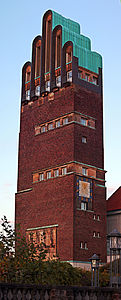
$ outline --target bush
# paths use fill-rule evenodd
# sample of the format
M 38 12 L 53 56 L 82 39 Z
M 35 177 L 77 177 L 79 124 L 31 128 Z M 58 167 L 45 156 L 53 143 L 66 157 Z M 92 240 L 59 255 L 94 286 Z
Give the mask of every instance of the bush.
M 65 262 L 61 262 L 59 259 L 55 260 L 55 259 L 46 261 L 46 255 L 49 250 L 43 242 L 39 245 L 32 241 L 30 242 L 20 235 L 18 227 L 16 232 L 11 227 L 5 216 L 2 220 L 2 231 L 0 234 L 0 282 L 33 284 L 56 285 L 86 286 L 91 286 L 91 272 L 79 268 L 75 268 L 70 264 Z M 107 286 L 109 283 L 109 278 L 108 265 L 107 265 L 100 268 L 100 286 Z M 15 244 L 16 246 L 16 252 L 15 249 Z

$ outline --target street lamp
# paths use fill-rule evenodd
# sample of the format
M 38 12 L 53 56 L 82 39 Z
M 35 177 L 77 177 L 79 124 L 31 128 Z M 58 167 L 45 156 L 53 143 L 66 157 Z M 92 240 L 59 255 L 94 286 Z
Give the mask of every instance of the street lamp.
M 121 277 L 121 263 L 120 259 L 121 247 L 121 233 L 118 232 L 117 229 L 115 229 L 107 236 L 109 240 L 110 250 L 110 282 L 111 288 L 113 283 L 117 286 L 118 286 L 119 282 L 119 278 L 118 273 Z M 119 259 L 119 264 L 118 262 Z
M 100 260 L 98 256 L 95 254 L 90 258 L 91 262 L 91 269 L 92 275 L 91 282 L 91 286 L 93 286 L 93 272 L 94 274 L 94 287 L 97 287 L 97 276 L 98 278 L 98 288 L 99 286 L 99 260 Z

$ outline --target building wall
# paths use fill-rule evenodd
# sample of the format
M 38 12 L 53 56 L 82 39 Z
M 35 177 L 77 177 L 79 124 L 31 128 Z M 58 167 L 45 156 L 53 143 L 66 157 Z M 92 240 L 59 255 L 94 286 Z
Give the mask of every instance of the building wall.
M 103 162 L 103 141 L 102 102 L 101 95 L 94 92 L 88 91 L 73 85 L 72 86 L 64 88 L 57 92 L 53 93 L 48 96 L 22 106 L 21 113 L 21 119 L 19 149 L 18 176 L 18 191 L 16 195 L 16 223 L 21 223 L 21 230 L 22 234 L 26 234 L 27 229 L 48 226 L 57 225 L 57 252 L 61 260 L 75 261 L 89 261 L 89 259 L 95 252 L 100 255 L 102 262 L 106 261 L 106 257 L 105 238 L 106 234 L 105 203 L 105 192 Z M 45 170 L 53 169 L 59 166 L 68 165 L 70 161 L 86 165 L 93 167 L 93 172 L 95 176 L 90 177 L 93 181 L 93 198 L 91 211 L 83 211 L 78 209 L 76 187 L 77 189 L 77 177 L 79 170 L 71 171 L 66 175 L 57 178 L 45 179 L 41 182 L 33 182 L 33 174 Z M 35 129 L 38 126 L 67 115 L 74 111 L 80 113 L 85 116 L 89 116 L 95 119 L 95 129 L 87 126 L 84 126 L 75 122 L 70 122 L 66 125 L 37 135 Z M 80 249 L 80 242 L 87 243 L 87 249 Z M 87 142 L 85 145 L 80 141 L 83 135 L 87 137 Z M 99 214 L 101 221 L 96 221 Z M 98 233 L 100 233 L 100 237 L 96 237 Z M 96 236 L 92 236 L 95 231 Z M 96 220 L 93 219 L 95 214 Z
M 119 230 L 117 231 L 121 233 L 121 211 L 111 211 L 113 212 L 108 212 L 107 217 L 107 231 L 108 235 L 110 233 L 115 229 Z
M 73 178 L 73 174 L 64 177 L 52 179 L 46 181 L 33 184 L 32 190 L 27 192 L 16 194 L 16 223 L 20 224 L 22 234 L 26 235 L 26 230 L 31 228 L 35 228 L 44 226 L 57 225 L 57 253 L 62 260 L 73 259 L 73 187 L 74 183 Z

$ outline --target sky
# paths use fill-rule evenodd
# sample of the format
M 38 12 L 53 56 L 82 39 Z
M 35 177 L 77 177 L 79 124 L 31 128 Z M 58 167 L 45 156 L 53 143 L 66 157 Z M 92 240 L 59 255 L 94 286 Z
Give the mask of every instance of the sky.
M 78 22 L 81 26 L 81 33 L 91 38 L 92 44 L 92 50 L 99 52 L 103 58 L 104 112 L 104 147 L 106 176 L 107 198 L 121 185 L 120 177 L 121 169 L 121 135 L 120 131 L 121 125 L 120 121 L 121 117 L 121 0 L 65 0 L 58 1 L 56 0 L 47 0 L 43 1 L 39 0 L 10 0 L 5 0 L 0 2 L 0 35 L 1 39 L 0 54 L 0 220 L 5 214 L 9 221 L 14 223 L 15 203 L 15 193 L 17 190 L 18 140 L 19 136 L 21 85 L 21 70 L 23 65 L 26 61 L 31 60 L 32 51 L 32 42 L 34 38 L 42 32 L 42 17 L 46 10 L 52 9 L 66 17 Z

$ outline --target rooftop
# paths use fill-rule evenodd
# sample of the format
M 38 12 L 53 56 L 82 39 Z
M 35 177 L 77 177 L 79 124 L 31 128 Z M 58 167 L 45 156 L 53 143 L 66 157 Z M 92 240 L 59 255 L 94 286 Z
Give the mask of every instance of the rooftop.
M 81 34 L 80 33 L 80 25 L 76 22 L 66 18 L 62 16 L 54 11 L 48 10 L 45 14 L 49 12 L 53 13 L 52 14 L 52 31 L 57 25 L 61 25 L 62 29 L 62 48 L 67 41 L 71 41 L 73 44 L 73 55 L 78 58 L 78 65 L 98 74 L 99 73 L 99 69 L 97 68 L 102 68 L 102 56 L 98 53 L 91 50 L 91 40 L 87 37 Z
M 118 210 L 121 210 L 121 185 L 109 198 L 107 201 L 107 209 L 108 213 L 110 211 Z

